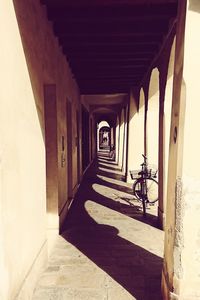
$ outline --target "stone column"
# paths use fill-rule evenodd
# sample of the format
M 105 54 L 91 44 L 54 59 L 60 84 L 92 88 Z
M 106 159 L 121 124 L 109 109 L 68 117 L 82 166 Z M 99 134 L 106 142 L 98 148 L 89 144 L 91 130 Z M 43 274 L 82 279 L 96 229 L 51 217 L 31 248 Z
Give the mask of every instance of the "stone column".
M 172 93 L 173 74 L 174 68 L 174 60 L 175 40 L 173 43 L 174 37 L 174 31 L 171 36 L 168 40 L 168 43 L 164 52 L 161 60 L 159 64 L 160 77 L 159 80 L 160 89 L 159 114 L 159 167 L 159 179 L 158 177 L 159 185 L 159 199 L 158 214 L 159 224 L 161 228 L 164 228 L 165 221 L 166 199 L 167 178 L 168 170 L 168 163 L 169 141 L 169 133 L 171 121 L 171 115 Z
M 200 223 L 199 219 L 200 213 L 200 174 L 198 167 L 200 164 L 200 141 L 198 131 L 199 127 L 200 97 L 199 72 L 200 68 L 200 44 L 197 40 L 198 32 L 198 28 L 200 28 L 200 2 L 193 0 L 188 1 L 181 0 L 179 3 L 175 63 L 174 83 L 173 92 L 172 117 L 170 140 L 169 165 L 168 187 L 167 200 L 167 210 L 165 240 L 164 263 L 163 278 L 162 283 L 164 299 L 196 300 L 200 298 Z M 184 33 L 185 20 L 185 11 L 186 13 L 186 28 Z M 185 44 L 184 41 L 184 35 L 185 33 Z
M 157 68 L 154 68 L 152 71 L 149 86 L 148 102 L 147 121 L 147 137 L 148 143 L 147 150 L 148 148 L 147 155 L 147 156 L 149 164 L 153 164 L 157 166 L 158 166 L 158 147 L 159 117 L 159 72 Z
M 115 153 L 115 158 L 117 165 L 119 161 L 119 118 L 117 115 L 116 126 L 116 135 L 115 142 L 116 140 Z
M 128 146 L 127 169 L 127 181 L 131 182 L 132 181 L 130 177 L 130 170 L 138 170 L 142 167 L 139 165 L 143 162 L 142 154 L 144 154 L 144 109 L 145 111 L 144 104 L 144 92 L 142 88 L 139 93 L 139 91 L 137 91 L 134 96 L 132 92 L 130 95 L 129 118 L 128 127 L 129 125 L 128 136 Z
M 119 150 L 119 167 L 122 168 L 123 160 L 123 150 L 124 134 L 124 111 L 122 108 L 120 119 L 120 125 L 119 129 L 120 133 Z

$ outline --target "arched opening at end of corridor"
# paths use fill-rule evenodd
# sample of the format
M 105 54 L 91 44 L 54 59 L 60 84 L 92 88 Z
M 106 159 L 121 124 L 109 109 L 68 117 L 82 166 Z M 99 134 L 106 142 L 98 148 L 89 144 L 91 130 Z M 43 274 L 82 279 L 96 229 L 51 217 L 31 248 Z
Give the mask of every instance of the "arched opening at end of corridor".
M 110 150 L 111 142 L 111 129 L 109 123 L 106 121 L 101 121 L 97 126 L 97 147 L 98 151 L 106 150 L 108 151 Z
M 112 132 L 111 127 L 109 123 L 107 121 L 103 120 L 98 123 L 97 124 L 97 132 L 96 130 L 97 138 L 97 152 L 98 156 L 101 155 L 106 156 L 104 155 L 108 156 L 110 153 L 112 145 L 112 136 L 111 138 Z

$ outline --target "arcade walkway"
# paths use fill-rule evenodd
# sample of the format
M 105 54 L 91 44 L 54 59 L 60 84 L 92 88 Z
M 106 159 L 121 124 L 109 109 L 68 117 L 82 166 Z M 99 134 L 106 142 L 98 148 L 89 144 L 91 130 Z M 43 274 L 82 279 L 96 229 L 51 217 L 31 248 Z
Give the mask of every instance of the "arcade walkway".
M 69 212 L 63 233 L 58 239 L 50 257 L 48 267 L 39 280 L 32 300 L 127 300 L 131 299 L 144 300 L 161 300 L 160 290 L 163 244 L 163 232 L 156 228 L 156 207 L 150 207 L 146 220 L 142 216 L 140 204 L 134 200 L 130 189 L 123 180 L 123 175 L 105 153 L 100 153 L 98 162 L 94 162 L 85 175 L 80 188 Z

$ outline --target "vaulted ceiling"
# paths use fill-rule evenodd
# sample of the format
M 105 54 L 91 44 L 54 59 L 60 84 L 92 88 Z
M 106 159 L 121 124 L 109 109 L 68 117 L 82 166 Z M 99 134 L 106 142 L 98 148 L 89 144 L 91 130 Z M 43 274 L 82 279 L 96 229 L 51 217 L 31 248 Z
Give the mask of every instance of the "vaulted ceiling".
M 131 87 L 138 86 L 148 70 L 156 56 L 159 52 L 165 39 L 176 19 L 177 11 L 177 0 L 89 0 L 41 0 L 41 3 L 46 5 L 49 20 L 53 22 L 53 28 L 68 62 L 80 88 L 81 94 L 101 94 L 128 93 Z

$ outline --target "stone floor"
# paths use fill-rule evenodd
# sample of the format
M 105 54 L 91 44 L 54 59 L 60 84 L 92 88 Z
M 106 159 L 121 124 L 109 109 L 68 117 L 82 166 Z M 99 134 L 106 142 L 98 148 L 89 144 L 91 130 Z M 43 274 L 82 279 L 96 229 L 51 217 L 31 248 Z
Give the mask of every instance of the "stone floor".
M 147 217 L 143 218 L 140 203 L 134 199 L 131 190 L 123 180 L 123 174 L 117 169 L 117 165 L 107 157 L 105 153 L 100 153 L 98 160 L 90 168 L 85 175 L 80 188 L 70 210 L 62 236 L 59 237 L 50 257 L 48 267 L 42 275 L 34 292 L 33 300 L 127 300 L 131 299 L 144 300 L 161 300 L 160 288 L 163 246 L 163 232 L 156 227 L 157 222 L 155 215 L 157 210 L 155 206 L 149 207 Z

